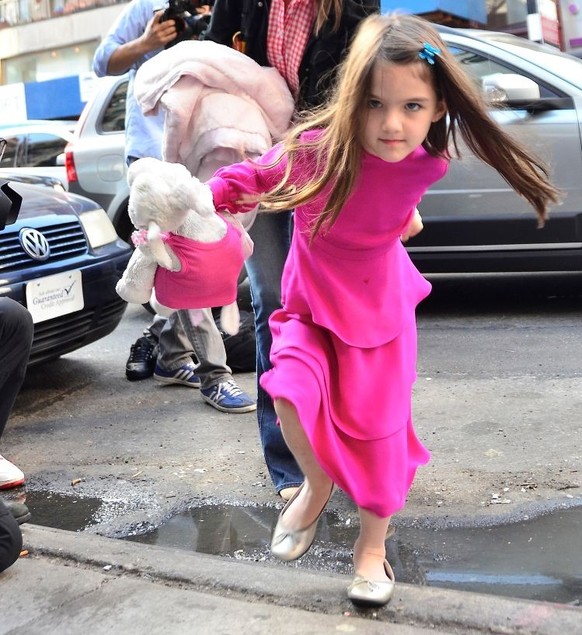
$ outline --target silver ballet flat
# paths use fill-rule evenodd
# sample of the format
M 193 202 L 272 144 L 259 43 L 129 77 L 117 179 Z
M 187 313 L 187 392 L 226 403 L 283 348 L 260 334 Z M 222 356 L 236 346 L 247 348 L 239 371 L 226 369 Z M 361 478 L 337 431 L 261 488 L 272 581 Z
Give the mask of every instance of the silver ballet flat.
M 300 493 L 303 486 L 302 483 L 283 508 L 279 515 L 277 523 L 273 533 L 270 550 L 272 554 L 279 559 L 283 561 L 292 561 L 297 559 L 306 553 L 313 543 L 315 536 L 319 519 L 321 516 L 334 491 L 333 487 L 327 500 L 321 511 L 313 523 L 304 529 L 300 530 L 290 530 L 285 527 L 283 523 L 283 517 L 285 513 Z
M 388 603 L 392 596 L 395 585 L 395 579 L 393 571 L 389 563 L 385 559 L 384 564 L 384 568 L 389 580 L 386 582 L 377 582 L 368 580 L 358 576 L 355 577 L 347 590 L 348 597 L 355 605 L 367 607 L 379 607 Z

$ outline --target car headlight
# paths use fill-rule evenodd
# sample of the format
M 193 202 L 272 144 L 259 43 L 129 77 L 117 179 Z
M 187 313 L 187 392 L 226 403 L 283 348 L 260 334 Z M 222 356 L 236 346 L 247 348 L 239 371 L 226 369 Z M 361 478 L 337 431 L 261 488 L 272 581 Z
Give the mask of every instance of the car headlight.
M 94 249 L 117 240 L 118 236 L 112 223 L 106 213 L 103 209 L 98 209 L 80 214 L 80 221 L 85 231 L 90 245 Z

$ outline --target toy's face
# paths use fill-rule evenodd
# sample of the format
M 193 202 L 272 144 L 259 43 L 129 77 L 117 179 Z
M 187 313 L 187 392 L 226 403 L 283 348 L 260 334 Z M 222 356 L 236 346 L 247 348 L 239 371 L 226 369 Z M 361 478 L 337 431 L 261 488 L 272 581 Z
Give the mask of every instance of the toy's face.
M 194 179 L 184 165 L 166 162 L 150 158 L 143 158 L 131 164 L 128 173 L 128 181 L 130 185 L 129 215 L 135 227 L 139 229 L 146 229 L 152 221 L 164 232 L 175 232 L 188 220 L 191 224 L 211 219 L 216 216 L 210 190 L 197 179 Z
M 188 194 L 176 181 L 172 182 L 164 178 L 159 179 L 152 175 L 140 174 L 134 180 L 131 187 L 131 194 L 129 208 L 129 215 L 134 225 L 139 229 L 146 229 L 151 221 L 156 222 L 163 231 L 172 232 L 177 230 L 184 222 L 190 212 Z

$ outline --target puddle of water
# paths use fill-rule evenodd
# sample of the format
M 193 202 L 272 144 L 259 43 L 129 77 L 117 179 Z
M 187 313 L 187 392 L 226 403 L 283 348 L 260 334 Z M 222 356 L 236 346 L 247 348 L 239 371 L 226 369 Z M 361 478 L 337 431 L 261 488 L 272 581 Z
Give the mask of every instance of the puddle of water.
M 32 522 L 38 525 L 72 531 L 77 531 L 85 529 L 95 523 L 95 518 L 98 511 L 102 506 L 102 500 L 95 498 L 87 498 L 67 496 L 49 492 L 33 492 L 27 491 L 25 501 L 32 515 Z
M 415 565 L 424 575 L 428 585 L 530 599 L 582 605 L 582 507 L 556 511 L 529 521 L 491 527 L 457 528 L 436 531 L 409 529 L 400 531 L 401 546 L 412 552 Z
M 399 528 L 387 542 L 389 559 L 394 569 L 397 580 L 402 582 L 535 600 L 582 605 L 582 507 L 554 511 L 532 520 L 490 527 L 428 529 L 424 528 Z M 204 505 L 176 515 L 151 532 L 126 536 L 130 541 L 181 549 L 249 561 L 271 561 L 268 544 L 279 511 L 271 507 L 247 507 L 227 505 Z M 320 522 L 315 542 L 311 550 L 296 563 L 285 564 L 351 575 L 351 551 L 358 529 L 335 512 L 326 512 Z M 77 532 L 95 524 L 105 503 L 97 498 L 77 498 L 42 492 L 29 492 L 26 501 L 33 514 L 33 523 Z
M 401 528 L 387 541 L 388 557 L 395 571 L 396 578 L 403 582 L 536 600 L 582 605 L 582 507 L 557 511 L 530 521 L 492 527 L 431 529 Z M 174 517 L 150 533 L 128 537 L 129 540 L 156 545 L 193 550 L 204 553 L 257 561 L 270 559 L 269 548 L 270 537 L 278 511 L 271 508 L 255 508 L 221 505 L 195 508 Z M 300 561 L 301 566 L 351 575 L 351 549 L 359 529 L 349 525 L 334 512 L 326 512 L 322 518 L 314 546 Z

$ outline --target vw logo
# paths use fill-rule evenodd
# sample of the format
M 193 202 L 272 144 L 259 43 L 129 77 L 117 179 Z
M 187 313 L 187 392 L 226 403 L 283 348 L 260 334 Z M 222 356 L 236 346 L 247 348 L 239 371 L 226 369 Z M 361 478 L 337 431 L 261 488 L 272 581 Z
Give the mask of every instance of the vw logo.
M 42 233 L 35 229 L 31 228 L 25 228 L 20 231 L 19 236 L 20 244 L 28 256 L 37 261 L 44 261 L 48 259 L 50 255 L 50 246 L 48 240 Z

